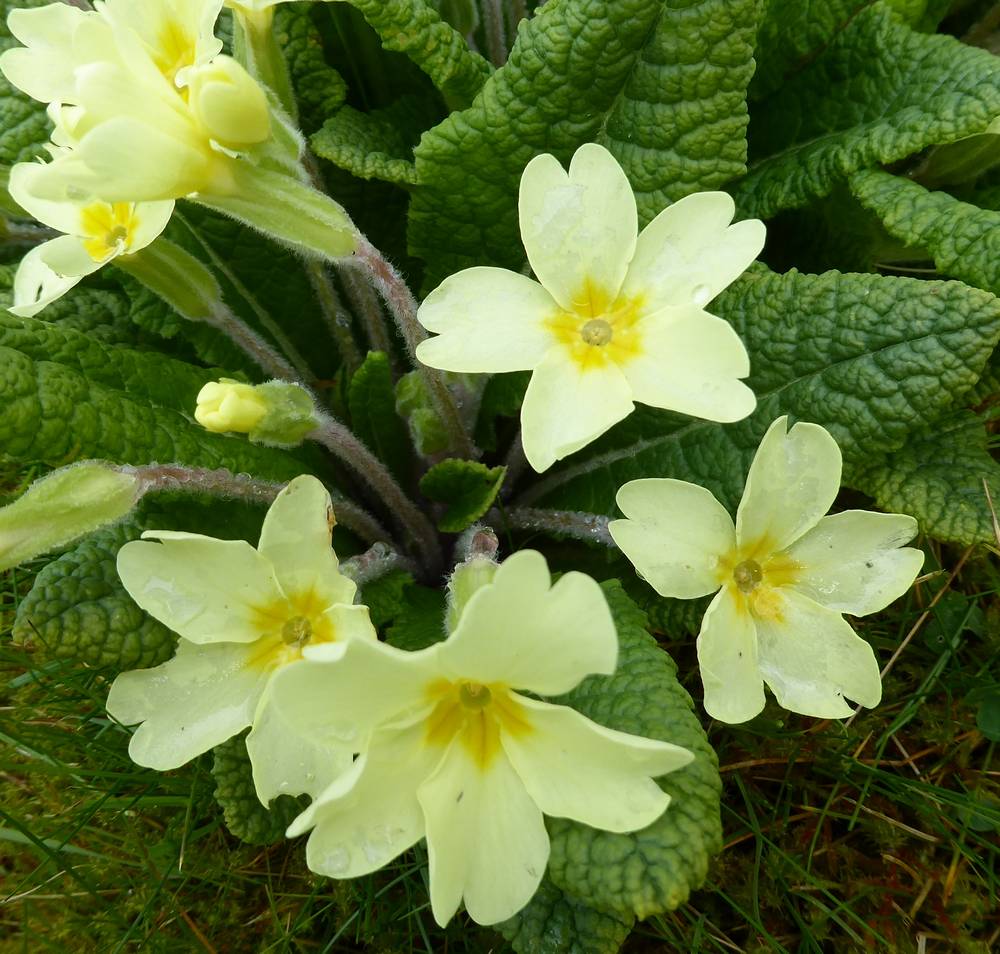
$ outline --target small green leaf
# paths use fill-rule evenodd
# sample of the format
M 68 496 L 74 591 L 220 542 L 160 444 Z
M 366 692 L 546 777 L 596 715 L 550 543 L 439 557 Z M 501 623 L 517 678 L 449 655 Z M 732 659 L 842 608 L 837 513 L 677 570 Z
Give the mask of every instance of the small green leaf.
M 630 933 L 634 920 L 631 916 L 597 910 L 570 897 L 545 878 L 529 904 L 510 919 L 497 925 L 496 929 L 509 941 L 516 954 L 616 954 Z
M 751 161 L 749 175 L 733 190 L 742 215 L 768 218 L 781 210 L 803 206 L 812 198 L 827 195 L 834 186 L 859 169 L 899 161 L 931 145 L 952 142 L 984 131 L 1000 112 L 1000 60 L 984 50 L 972 48 L 949 36 L 921 34 L 903 23 L 888 5 L 880 1 L 862 9 L 808 66 L 755 109 L 750 134 Z
M 71 659 L 93 666 L 106 666 L 121 670 L 156 666 L 172 657 L 176 638 L 170 630 L 143 612 L 128 595 L 119 581 L 116 569 L 117 552 L 124 543 L 140 537 L 143 527 L 138 520 L 131 520 L 118 526 L 97 532 L 43 568 L 36 578 L 30 592 L 18 605 L 13 631 L 14 642 L 35 646 L 46 659 Z
M 288 824 L 308 805 L 308 798 L 281 795 L 271 803 L 271 808 L 265 808 L 258 799 L 253 784 L 250 762 L 245 743 L 246 732 L 218 745 L 213 751 L 212 773 L 216 783 L 215 798 L 222 808 L 226 825 L 230 832 L 243 842 L 262 845 L 283 841 Z
M 423 375 L 417 370 L 401 376 L 396 386 L 396 410 L 407 422 L 413 443 L 419 454 L 425 457 L 431 457 L 444 451 L 448 446 L 449 440 L 446 428 L 434 408 Z
M 499 491 L 507 469 L 501 466 L 491 468 L 481 463 L 451 458 L 441 462 L 429 470 L 420 481 L 420 491 L 428 499 L 446 506 L 445 512 L 438 522 L 438 527 L 442 532 L 459 533 L 484 515 L 492 504 Z
M 397 479 L 404 482 L 409 479 L 413 461 L 407 426 L 397 412 L 393 378 L 387 354 L 379 351 L 369 353 L 361 366 L 351 378 L 348 395 L 348 402 L 354 433 L 386 464 Z
M 397 570 L 364 584 L 361 589 L 360 602 L 368 607 L 370 620 L 376 630 L 381 630 L 403 613 L 408 607 L 407 596 L 414 583 L 412 576 L 405 571 Z
M 487 61 L 469 49 L 464 37 L 442 18 L 433 5 L 425 0 L 349 0 L 363 15 L 380 36 L 386 49 L 403 53 L 427 74 L 453 107 L 463 107 L 477 94 L 492 70 Z
M 386 632 L 386 641 L 397 648 L 407 651 L 414 651 L 426 648 L 446 638 L 445 617 L 446 603 L 444 593 L 439 589 L 414 585 L 405 589 L 403 606 L 397 608 L 393 623 Z
M 591 676 L 565 696 L 553 701 L 569 705 L 593 720 L 612 729 L 671 742 L 694 752 L 694 762 L 657 780 L 672 801 L 664 814 L 644 830 L 623 834 L 599 831 L 566 819 L 548 818 L 551 846 L 548 873 L 554 884 L 581 903 L 628 918 L 633 914 L 641 918 L 677 908 L 705 878 L 709 861 L 721 848 L 720 778 L 716 756 L 694 711 L 691 699 L 677 681 L 675 663 L 645 630 L 646 618 L 615 580 L 602 585 L 618 630 L 619 650 L 618 668 L 613 676 Z

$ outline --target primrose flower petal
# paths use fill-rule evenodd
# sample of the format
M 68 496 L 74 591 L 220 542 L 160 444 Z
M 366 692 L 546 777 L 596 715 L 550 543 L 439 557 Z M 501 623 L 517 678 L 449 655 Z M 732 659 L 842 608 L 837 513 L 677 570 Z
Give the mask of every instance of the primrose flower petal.
M 418 743 L 424 726 L 416 724 L 378 730 L 371 745 L 331 787 L 323 793 L 293 822 L 288 831 L 290 837 L 314 829 L 306 845 L 307 864 L 312 871 L 334 878 L 358 877 L 375 871 L 415 844 L 425 833 L 424 816 L 417 798 L 417 788 L 440 760 L 439 754 Z
M 631 390 L 623 373 L 615 364 L 607 363 L 584 367 L 560 349 L 551 349 L 535 369 L 526 392 L 521 412 L 523 449 L 527 460 L 536 471 L 543 472 L 556 461 L 581 449 L 631 413 L 634 408 Z
M 544 557 L 536 551 L 525 550 L 512 555 L 498 568 L 490 584 L 482 586 L 468 601 L 450 640 L 439 649 L 442 663 L 467 677 L 484 683 L 497 680 L 544 695 L 558 695 L 569 691 L 590 673 L 613 674 L 619 650 L 613 621 L 601 589 L 590 577 L 578 572 L 565 573 L 553 587 Z
M 253 664 L 253 652 L 241 644 L 221 643 L 199 646 L 181 639 L 174 658 L 154 668 L 125 672 L 116 677 L 107 700 L 107 709 L 116 720 L 126 725 L 141 724 L 130 740 L 129 755 L 135 763 L 160 770 L 174 769 L 230 738 L 251 724 L 258 701 L 270 675 L 266 669 Z
M 831 610 L 861 616 L 879 611 L 906 592 L 921 569 L 924 557 L 920 550 L 902 546 L 915 537 L 918 531 L 917 521 L 908 515 L 846 511 L 822 519 L 788 549 L 789 556 L 803 567 L 795 584 L 795 589 Z
M 436 770 L 418 789 L 419 802 L 425 817 L 430 876 L 431 909 L 437 923 L 443 927 L 456 912 L 463 898 L 470 918 L 481 924 L 493 924 L 505 920 L 525 906 L 534 894 L 546 869 L 550 846 L 542 815 L 510 761 L 501 757 L 472 772 L 461 746 L 453 744 Z
M 521 178 L 519 216 L 523 244 L 538 282 L 497 268 L 473 268 L 449 277 L 420 307 L 417 320 L 438 336 L 422 343 L 417 356 L 430 366 L 468 374 L 530 369 L 533 373 L 521 411 L 523 446 L 530 465 L 539 472 L 590 443 L 633 411 L 636 401 L 721 422 L 739 421 L 753 410 L 756 398 L 741 380 L 749 374 L 749 359 L 740 338 L 726 322 L 700 309 L 748 266 L 762 246 L 764 225 L 755 221 L 729 226 L 735 207 L 724 193 L 695 194 L 669 208 L 638 236 L 636 204 L 626 175 L 605 147 L 590 142 L 576 151 L 567 173 L 552 155 L 539 155 L 528 163 Z
M 853 714 L 844 697 L 870 708 L 877 706 L 881 699 L 881 683 L 878 663 L 871 645 L 858 636 L 840 614 L 821 606 L 798 592 L 792 587 L 783 588 L 777 610 L 756 621 L 760 670 L 780 705 L 792 711 L 825 718 L 841 718 Z
M 589 142 L 580 147 L 572 157 L 568 174 L 554 156 L 545 153 L 532 159 L 524 169 L 519 196 L 519 217 L 522 240 L 530 263 L 538 280 L 565 311 L 572 311 L 582 306 L 581 296 L 613 302 L 622 284 L 636 245 L 637 215 L 635 200 L 625 173 L 611 154 L 601 146 Z
M 350 770 L 336 779 L 290 827 L 290 836 L 311 830 L 306 855 L 311 869 L 335 877 L 352 877 L 375 870 L 426 834 L 429 855 L 432 911 L 439 924 L 446 924 L 463 900 L 471 917 L 484 925 L 510 917 L 529 901 L 545 871 L 549 849 L 542 812 L 584 819 L 620 831 L 646 826 L 665 810 L 668 800 L 651 778 L 687 764 L 691 754 L 670 744 L 611 731 L 566 708 L 531 700 L 514 690 L 562 694 L 593 673 L 612 673 L 618 648 L 612 618 L 597 583 L 579 573 L 568 573 L 554 587 L 543 557 L 523 550 L 489 574 L 464 574 L 463 579 L 474 591 L 455 606 L 458 618 L 450 638 L 419 652 L 405 653 L 381 643 L 355 640 L 344 646 L 307 647 L 301 660 L 275 675 L 272 702 L 291 729 L 322 742 L 339 739 L 362 753 Z
M 871 708 L 882 698 L 879 667 L 873 650 L 839 614 L 845 612 L 861 615 L 882 609 L 911 585 L 924 561 L 920 550 L 902 547 L 917 531 L 916 521 L 905 515 L 852 511 L 823 517 L 838 493 L 841 468 L 840 450 L 832 436 L 818 424 L 798 423 L 789 431 L 784 416 L 770 426 L 751 465 L 735 525 L 706 489 L 674 480 L 650 479 L 626 483 L 617 496 L 626 518 L 609 524 L 613 539 L 649 583 L 663 596 L 690 598 L 720 590 L 705 614 L 698 640 L 698 658 L 705 692 L 704 707 L 714 718 L 733 723 L 750 719 L 764 708 L 764 682 L 781 705 L 792 711 L 824 718 L 840 718 L 852 714 L 847 699 Z
M 761 712 L 765 705 L 764 681 L 758 659 L 758 642 L 755 622 L 740 599 L 724 588 L 714 598 L 706 611 L 697 640 L 698 662 L 704 689 L 704 708 L 709 715 L 723 722 L 735 724 L 747 721 Z
M 32 317 L 77 285 L 83 276 L 65 276 L 57 274 L 45 261 L 47 242 L 30 250 L 20 262 L 15 276 L 13 292 L 14 304 L 7 309 L 12 313 L 22 317 Z
M 718 555 L 735 546 L 735 530 L 731 516 L 711 493 L 701 486 L 673 479 L 642 479 L 629 482 L 617 491 L 617 504 L 628 519 L 611 521 L 609 530 L 615 542 L 628 556 L 642 577 L 662 595 L 685 599 L 701 597 L 713 592 L 719 588 Z M 664 546 L 664 539 L 671 540 L 670 547 Z
M 427 365 L 445 370 L 480 371 L 492 372 L 529 370 L 539 363 L 550 346 L 549 336 L 543 326 L 545 319 L 559 309 L 552 297 L 540 284 L 522 275 L 495 267 L 475 267 L 449 277 L 429 295 L 420 308 L 420 319 L 425 328 L 441 334 L 419 343 L 416 356 Z
M 745 489 L 736 517 L 737 538 L 741 542 L 763 539 L 775 550 L 783 549 L 817 524 L 833 503 L 840 489 L 842 462 L 840 449 L 830 433 L 818 425 L 800 421 L 787 431 L 787 417 L 781 417 L 772 423 L 762 440 L 748 473 Z
M 129 750 L 136 762 L 158 768 L 176 767 L 249 726 L 256 728 L 247 742 L 258 793 L 263 803 L 282 793 L 314 792 L 350 764 L 351 748 L 337 740 L 297 737 L 280 712 L 271 712 L 273 700 L 268 688 L 276 674 L 302 659 L 306 647 L 377 640 L 365 607 L 332 601 L 354 595 L 354 583 L 335 581 L 336 561 L 327 560 L 322 551 L 330 550 L 330 497 L 315 478 L 303 475 L 290 483 L 276 499 L 262 548 L 255 549 L 243 541 L 225 541 L 178 531 L 146 532 L 143 540 L 126 544 L 118 554 L 119 574 L 126 589 L 141 607 L 181 635 L 176 657 L 153 669 L 122 673 L 114 682 L 108 701 L 109 712 L 126 725 L 141 722 Z M 287 518 L 290 535 L 302 531 L 301 548 L 322 552 L 293 554 L 286 528 L 274 524 Z M 287 572 L 278 563 L 291 556 Z
M 667 309 L 644 318 L 639 330 L 644 334 L 645 347 L 643 353 L 623 367 L 623 372 L 635 401 L 653 406 L 669 407 L 681 413 L 726 422 L 742 420 L 754 410 L 756 399 L 751 389 L 740 379 L 750 373 L 749 359 L 742 341 L 729 323 L 694 306 Z
M 196 643 L 229 642 L 253 642 L 259 638 L 257 621 L 260 606 L 280 602 L 281 594 L 272 565 L 246 541 L 226 541 L 198 535 L 147 531 L 141 540 L 125 544 L 118 553 L 117 567 L 122 583 L 141 608 L 186 639 Z
M 730 225 L 735 213 L 735 202 L 726 192 L 703 192 L 686 196 L 659 213 L 639 235 L 623 292 L 631 295 L 648 294 L 651 307 L 676 306 L 689 303 L 702 308 L 740 276 L 760 254 L 765 242 L 765 226 L 758 220 L 748 220 Z
M 572 819 L 595 828 L 616 832 L 634 831 L 649 825 L 665 811 L 671 799 L 652 779 L 689 764 L 694 757 L 689 750 L 611 730 L 590 721 L 572 709 L 518 696 L 518 703 L 529 711 L 537 732 L 504 735 L 503 744 L 505 752 L 535 803 L 547 815 Z

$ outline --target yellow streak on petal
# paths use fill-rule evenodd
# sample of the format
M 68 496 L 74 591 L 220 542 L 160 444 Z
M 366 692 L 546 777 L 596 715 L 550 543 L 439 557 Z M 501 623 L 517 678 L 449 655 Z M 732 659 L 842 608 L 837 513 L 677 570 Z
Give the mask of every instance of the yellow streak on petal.
M 82 209 L 80 215 L 81 230 L 84 236 L 83 243 L 85 249 L 94 262 L 103 262 L 117 252 L 127 251 L 131 247 L 138 223 L 132 203 L 120 202 L 112 204 L 101 202 L 94 202 Z
M 254 607 L 254 619 L 252 625 L 260 634 L 258 641 L 253 644 L 254 650 L 249 665 L 264 669 L 274 669 L 300 659 L 304 646 L 337 641 L 336 629 L 329 617 L 323 613 L 328 604 L 310 587 L 304 591 Z M 292 620 L 306 619 L 309 623 L 310 635 L 302 644 L 288 643 L 284 637 L 285 624 Z
M 194 64 L 196 57 L 196 48 L 197 38 L 186 29 L 182 23 L 172 19 L 168 19 L 161 30 L 153 54 L 153 59 L 160 72 L 174 85 L 177 74 L 183 69 Z M 186 95 L 186 89 L 179 92 Z
M 572 310 L 558 310 L 546 320 L 545 325 L 558 342 L 564 345 L 582 370 L 601 368 L 610 363 L 622 366 L 642 354 L 640 322 L 644 312 L 645 301 L 643 297 L 626 298 L 621 296 L 613 301 L 604 289 L 587 279 L 574 298 Z M 581 335 L 584 324 L 595 319 L 605 320 L 611 327 L 611 341 L 602 345 L 588 344 Z
M 524 709 L 511 695 L 507 687 L 501 684 L 487 684 L 480 688 L 488 690 L 491 698 L 487 705 L 472 707 L 462 702 L 462 689 L 470 684 L 439 679 L 427 686 L 428 699 L 437 703 L 425 722 L 425 744 L 440 748 L 446 747 L 457 736 L 474 764 L 485 772 L 501 751 L 501 731 L 520 736 L 530 733 L 533 727 Z

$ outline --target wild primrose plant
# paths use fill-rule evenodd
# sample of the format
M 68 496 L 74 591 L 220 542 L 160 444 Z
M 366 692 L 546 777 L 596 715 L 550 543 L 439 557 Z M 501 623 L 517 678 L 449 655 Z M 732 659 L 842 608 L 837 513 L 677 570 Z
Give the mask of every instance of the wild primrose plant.
M 705 731 L 787 710 L 790 718 L 842 719 L 882 701 L 881 660 L 862 620 L 907 593 L 924 562 L 914 538 L 969 544 L 990 540 L 1000 474 L 986 444 L 1000 320 L 991 230 L 1000 225 L 1000 60 L 948 33 L 975 4 L 928 0 L 707 0 L 353 0 L 315 3 L 251 0 L 94 0 L 93 4 L 3 0 L 1 154 L 6 184 L 0 271 L 0 448 L 8 458 L 51 470 L 0 512 L 0 565 L 7 568 L 53 554 L 18 607 L 13 636 L 46 657 L 98 667 L 106 679 L 109 731 L 137 764 L 172 772 L 213 751 L 218 801 L 233 835 L 246 841 L 296 839 L 299 861 L 324 879 L 365 878 L 413 851 L 434 919 L 494 925 L 517 953 L 617 952 L 637 919 L 676 909 L 703 881 L 721 847 L 720 773 Z M 679 673 L 657 636 L 695 641 L 698 667 Z

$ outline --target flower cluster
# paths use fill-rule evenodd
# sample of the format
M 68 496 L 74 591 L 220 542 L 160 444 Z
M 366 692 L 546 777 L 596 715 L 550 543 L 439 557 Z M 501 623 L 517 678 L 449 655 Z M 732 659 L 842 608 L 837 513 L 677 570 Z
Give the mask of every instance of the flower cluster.
M 223 0 L 143 0 L 102 0 L 92 12 L 62 3 L 12 11 L 7 21 L 12 34 L 24 44 L 0 55 L 0 70 L 13 85 L 45 104 L 54 127 L 47 164 L 21 163 L 12 169 L 10 191 L 15 201 L 35 218 L 64 235 L 34 249 L 22 264 L 15 283 L 14 313 L 32 316 L 104 264 L 122 256 L 133 256 L 148 246 L 166 229 L 176 199 L 191 197 L 315 254 L 337 256 L 354 252 L 354 228 L 340 206 L 303 185 L 299 159 L 302 138 L 244 66 L 223 52 L 214 30 Z M 328 233 L 318 242 L 289 223 L 290 206 L 324 225 Z
M 28 213 L 63 234 L 31 250 L 17 271 L 13 312 L 30 317 L 104 264 L 117 259 L 187 317 L 219 318 L 217 281 L 201 265 L 153 253 L 179 199 L 201 202 L 312 256 L 364 258 L 421 371 L 435 427 L 455 426 L 476 458 L 453 380 L 436 373 L 532 372 L 521 410 L 521 444 L 527 463 L 540 473 L 599 438 L 642 404 L 726 425 L 755 413 L 748 352 L 735 329 L 707 307 L 753 263 L 765 243 L 761 221 L 734 221 L 735 203 L 725 192 L 694 193 L 667 207 L 639 232 L 635 198 L 625 173 L 607 148 L 590 142 L 575 151 L 567 171 L 553 155 L 537 155 L 524 168 L 518 206 L 523 245 L 533 276 L 486 266 L 451 275 L 419 305 L 357 231 L 338 204 L 306 184 L 288 74 L 270 31 L 274 0 L 232 0 L 244 62 L 226 56 L 213 30 L 224 0 L 97 0 L 94 11 L 59 3 L 12 12 L 9 29 L 24 45 L 0 56 L 0 69 L 18 88 L 47 104 L 54 127 L 48 162 L 15 165 L 9 193 Z M 106 708 L 123 725 L 136 726 L 128 751 L 138 764 L 171 770 L 244 731 L 257 796 L 265 806 L 281 794 L 311 796 L 287 834 L 306 834 L 309 868 L 337 879 L 369 874 L 425 838 L 433 916 L 444 926 L 462 905 L 479 924 L 503 922 L 527 905 L 544 877 L 550 850 L 545 815 L 616 833 L 640 831 L 671 809 L 660 777 L 688 766 L 695 754 L 669 741 L 670 724 L 650 738 L 614 730 L 557 701 L 590 677 L 613 675 L 619 663 L 618 631 L 600 584 L 578 571 L 554 579 L 542 554 L 522 549 L 500 563 L 477 551 L 454 567 L 439 641 L 407 652 L 379 639 L 354 577 L 331 547 L 335 516 L 330 494 L 317 477 L 299 476 L 273 497 L 257 545 L 176 531 L 148 531 L 118 552 L 117 573 L 137 605 L 179 635 L 175 656 L 156 668 L 121 673 L 112 684 Z M 766 685 L 782 708 L 834 719 L 881 701 L 881 679 L 875 652 L 843 617 L 879 611 L 911 585 L 923 562 L 912 517 L 856 511 L 828 514 L 841 486 L 841 451 L 824 427 L 780 417 L 770 424 L 752 461 L 735 519 L 706 488 L 660 475 L 625 483 L 616 494 L 624 518 L 600 525 L 649 585 L 664 598 L 713 597 L 696 643 L 706 711 L 721 722 L 740 723 L 763 711 Z M 279 362 L 274 380 L 255 385 L 226 378 L 202 386 L 192 416 L 207 431 L 244 433 L 254 442 L 286 447 L 316 439 L 346 462 L 400 527 L 427 580 L 441 578 L 444 550 L 432 524 L 385 465 Z M 139 469 L 88 462 L 58 473 L 0 512 L 0 560 L 20 561 L 129 513 L 149 486 Z M 356 507 L 355 516 L 381 550 L 386 534 L 376 518 Z M 230 334 L 250 355 L 264 354 L 251 331 Z M 166 487 L 181 467 L 159 466 Z M 479 460 L 451 460 L 479 476 Z

